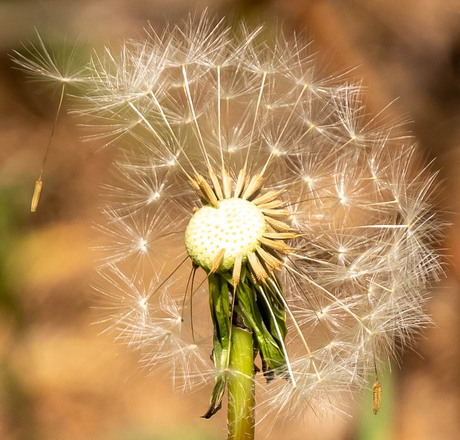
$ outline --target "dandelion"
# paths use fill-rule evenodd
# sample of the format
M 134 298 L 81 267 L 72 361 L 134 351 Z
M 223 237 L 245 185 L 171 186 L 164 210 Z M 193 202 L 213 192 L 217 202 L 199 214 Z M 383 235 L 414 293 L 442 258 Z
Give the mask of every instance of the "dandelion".
M 108 328 L 140 353 L 143 363 L 150 368 L 164 367 L 176 385 L 186 389 L 205 384 L 212 386 L 210 405 L 202 417 L 209 418 L 220 409 L 227 392 L 229 439 L 252 439 L 256 413 L 259 420 L 302 416 L 309 410 L 340 409 L 343 396 L 361 390 L 374 375 L 374 410 L 377 414 L 383 394 L 377 377 L 385 364 L 413 342 L 414 337 L 429 321 L 424 311 L 428 284 L 440 275 L 440 263 L 435 250 L 440 222 L 433 216 L 431 202 L 434 176 L 420 166 L 413 140 L 402 133 L 397 124 L 385 124 L 383 116 L 371 118 L 364 111 L 361 83 L 347 80 L 344 74 L 322 78 L 307 43 L 281 35 L 269 43 L 262 38 L 262 27 L 250 31 L 244 24 L 233 28 L 204 16 L 160 33 L 150 28 L 144 41 L 127 40 L 118 54 L 107 48 L 104 53 L 93 57 L 79 83 L 81 88 L 73 110 L 93 122 L 93 135 L 108 145 L 118 145 L 120 153 L 114 164 L 116 182 L 105 187 L 108 202 L 104 208 L 106 222 L 100 229 L 108 238 L 97 288 Z M 20 65 L 31 72 L 51 77 L 51 70 L 21 56 Z

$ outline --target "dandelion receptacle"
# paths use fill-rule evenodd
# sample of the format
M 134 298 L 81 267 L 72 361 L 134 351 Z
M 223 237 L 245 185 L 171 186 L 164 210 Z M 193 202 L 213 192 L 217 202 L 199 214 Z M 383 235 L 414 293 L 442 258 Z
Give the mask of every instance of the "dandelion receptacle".
M 176 386 L 186 390 L 206 383 L 211 392 L 210 406 L 201 413 L 207 419 L 228 402 L 228 438 L 252 440 L 257 422 L 269 424 L 280 418 L 303 417 L 311 408 L 315 413 L 340 410 L 344 397 L 368 387 L 388 362 L 399 354 L 429 322 L 424 310 L 429 284 L 442 273 L 436 248 L 441 223 L 433 214 L 431 201 L 435 178 L 417 156 L 415 143 L 399 124 L 382 113 L 373 117 L 365 112 L 361 82 L 349 79 L 346 71 L 334 76 L 322 74 L 307 42 L 280 34 L 267 41 L 262 28 L 250 29 L 243 23 L 231 26 L 203 15 L 159 32 L 149 27 L 143 40 L 126 40 L 119 53 L 108 48 L 92 58 L 85 69 L 70 75 L 61 70 L 42 41 L 32 52 L 16 56 L 16 62 L 31 74 L 78 90 L 72 103 L 69 94 L 64 104 L 91 125 L 93 134 L 103 145 L 117 147 L 112 183 L 105 186 L 104 223 L 99 229 L 105 237 L 104 255 L 99 264 L 97 290 L 104 315 L 102 321 L 119 339 L 137 350 L 145 367 L 164 370 Z M 375 389 L 373 412 L 381 408 L 382 388 Z

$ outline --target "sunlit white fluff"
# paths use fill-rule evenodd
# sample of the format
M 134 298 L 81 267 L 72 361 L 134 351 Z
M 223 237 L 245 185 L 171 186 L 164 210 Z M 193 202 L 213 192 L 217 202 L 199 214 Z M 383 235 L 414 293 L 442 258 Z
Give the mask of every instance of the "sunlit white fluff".
M 413 141 L 394 124 L 385 125 L 383 116 L 371 118 L 365 111 L 360 83 L 348 81 L 344 73 L 322 78 L 304 41 L 278 36 L 274 42 L 261 39 L 262 29 L 248 30 L 244 25 L 232 28 L 203 16 L 159 33 L 149 28 L 145 41 L 125 41 L 119 54 L 107 48 L 89 62 L 74 109 L 93 125 L 95 136 L 103 138 L 106 145 L 116 145 L 122 150 L 114 166 L 116 182 L 106 187 L 109 203 L 104 209 L 107 221 L 100 229 L 107 237 L 98 288 L 108 327 L 141 353 L 142 362 L 150 368 L 166 367 L 176 383 L 186 386 L 214 382 L 211 355 L 212 326 L 209 322 L 205 273 L 192 269 L 184 248 L 183 234 L 188 221 L 201 201 L 187 179 L 196 171 L 205 174 L 210 167 L 218 171 L 224 166 L 235 183 L 241 168 L 265 175 L 264 190 L 276 190 L 289 212 L 288 221 L 299 236 L 289 241 L 292 251 L 284 257 L 280 275 L 289 328 L 286 342 L 291 378 L 267 383 L 256 378 L 261 395 L 259 417 L 267 418 L 267 410 L 286 417 L 302 415 L 312 406 L 315 410 L 339 406 L 344 395 L 355 393 L 368 383 L 369 376 L 381 370 L 429 322 L 424 311 L 428 283 L 440 274 L 440 262 L 434 250 L 440 225 L 431 212 L 433 177 L 420 164 Z M 50 57 L 42 46 L 43 55 L 30 60 L 20 55 L 17 62 L 30 73 L 64 82 L 65 78 L 54 73 L 54 63 L 42 62 Z

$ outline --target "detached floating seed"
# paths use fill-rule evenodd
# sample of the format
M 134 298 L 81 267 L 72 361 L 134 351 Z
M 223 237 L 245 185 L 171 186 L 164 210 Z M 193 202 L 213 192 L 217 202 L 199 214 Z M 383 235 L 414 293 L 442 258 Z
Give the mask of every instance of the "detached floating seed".
M 34 193 L 33 194 L 31 204 L 31 211 L 32 213 L 36 212 L 40 198 L 41 194 L 42 188 L 43 183 L 40 177 L 35 183 Z
M 378 377 L 376 377 L 376 379 L 373 385 L 373 411 L 374 415 L 377 415 L 380 409 L 382 401 L 382 388 L 379 382 Z
M 42 178 L 47 157 L 50 150 L 54 134 L 61 109 L 65 93 L 65 89 L 66 81 L 63 81 L 61 91 L 59 102 L 57 109 L 56 114 L 51 132 L 46 150 L 43 159 L 40 175 L 38 179 L 35 183 L 34 191 L 31 203 L 31 211 L 32 213 L 36 212 L 40 198 L 43 183 Z

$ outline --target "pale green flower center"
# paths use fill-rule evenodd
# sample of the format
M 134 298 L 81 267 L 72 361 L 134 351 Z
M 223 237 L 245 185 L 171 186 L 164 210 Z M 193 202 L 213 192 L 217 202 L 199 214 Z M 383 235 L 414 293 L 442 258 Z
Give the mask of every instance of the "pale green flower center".
M 248 253 L 253 252 L 260 243 L 260 239 L 265 232 L 267 227 L 263 213 L 250 201 L 236 198 L 222 200 L 218 202 L 219 208 L 207 205 L 198 210 L 192 217 L 185 231 L 185 244 L 188 254 L 195 263 L 205 269 L 210 270 L 213 262 L 221 250 L 226 250 L 219 268 L 220 271 L 229 270 L 233 268 L 237 254 L 241 255 L 245 261 Z

